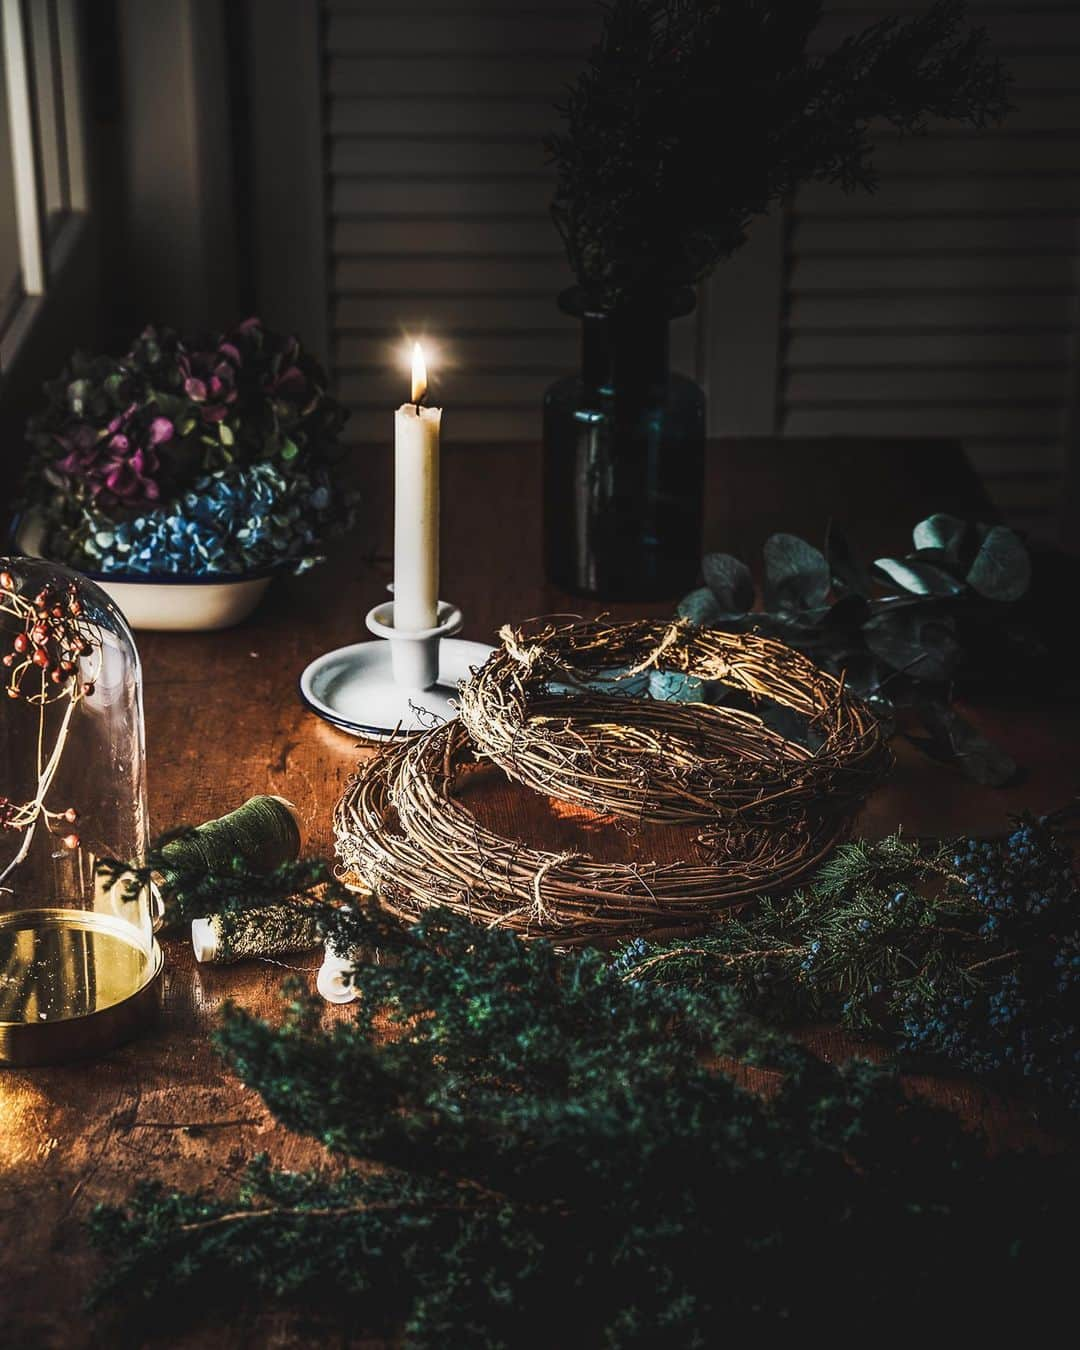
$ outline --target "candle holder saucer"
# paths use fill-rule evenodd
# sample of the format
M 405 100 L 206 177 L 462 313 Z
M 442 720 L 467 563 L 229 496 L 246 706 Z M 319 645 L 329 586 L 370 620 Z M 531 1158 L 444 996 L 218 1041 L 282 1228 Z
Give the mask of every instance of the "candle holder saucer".
M 378 640 L 352 644 L 323 654 L 304 668 L 299 684 L 301 698 L 312 711 L 340 730 L 367 740 L 385 741 L 400 733 L 416 734 L 457 716 L 453 700 L 460 682 L 487 659 L 493 649 L 489 645 L 455 638 L 464 621 L 459 608 L 440 600 L 437 612 L 439 623 L 431 629 L 405 633 L 394 628 L 392 600 L 373 606 L 365 621 Z

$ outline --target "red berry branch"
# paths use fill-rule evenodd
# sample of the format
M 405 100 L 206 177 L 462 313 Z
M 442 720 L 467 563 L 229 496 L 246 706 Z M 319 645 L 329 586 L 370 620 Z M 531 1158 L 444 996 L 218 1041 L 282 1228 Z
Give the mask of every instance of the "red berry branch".
M 17 630 L 0 662 L 10 672 L 4 688 L 7 698 L 38 708 L 37 767 L 38 788 L 33 800 L 20 804 L 0 794 L 0 830 L 22 831 L 25 835 L 17 853 L 0 874 L 0 884 L 27 855 L 37 821 L 43 817 L 51 829 L 69 828 L 62 841 L 70 849 L 79 848 L 80 836 L 72 828 L 80 817 L 74 805 L 52 812 L 44 803 L 60 763 L 74 710 L 81 700 L 92 695 L 100 665 L 101 638 L 99 630 L 86 618 L 77 580 L 62 586 L 46 585 L 31 598 L 22 594 L 13 573 L 3 569 L 0 573 L 0 613 L 15 618 Z M 47 706 L 65 701 L 66 705 L 52 750 L 47 754 Z
M 70 695 L 69 686 L 78 672 L 80 658 L 89 655 L 99 644 L 92 628 L 85 620 L 77 582 L 71 580 L 64 589 L 47 585 L 29 601 L 19 594 L 11 572 L 3 571 L 0 575 L 0 608 L 23 621 L 23 630 L 15 634 L 9 651 L 0 658 L 3 665 L 12 671 L 5 690 L 10 699 L 26 698 L 35 704 Z M 41 672 L 41 689 L 23 690 L 24 677 L 32 673 L 31 666 Z M 84 682 L 82 693 L 93 693 L 93 682 Z

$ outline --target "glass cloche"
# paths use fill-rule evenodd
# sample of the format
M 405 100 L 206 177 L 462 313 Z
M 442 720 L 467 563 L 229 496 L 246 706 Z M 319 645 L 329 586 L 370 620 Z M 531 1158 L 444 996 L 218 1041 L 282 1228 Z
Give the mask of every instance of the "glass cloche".
M 143 860 L 148 842 L 141 670 L 136 648 L 124 617 L 97 585 L 60 566 L 34 559 L 0 559 L 0 1063 L 36 1063 L 99 1051 L 135 1032 L 155 1006 L 162 958 L 154 936 L 154 897 L 114 865 Z

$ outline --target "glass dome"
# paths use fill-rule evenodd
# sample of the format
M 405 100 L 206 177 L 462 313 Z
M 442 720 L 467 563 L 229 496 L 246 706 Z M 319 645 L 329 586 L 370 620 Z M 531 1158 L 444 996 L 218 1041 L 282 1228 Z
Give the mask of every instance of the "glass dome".
M 35 1063 L 98 1051 L 133 1033 L 153 1007 L 162 964 L 154 937 L 153 895 L 132 885 L 114 865 L 144 859 L 148 840 L 141 674 L 138 655 L 126 621 L 101 588 L 65 568 L 34 559 L 0 558 L 0 1005 L 0 1063 Z

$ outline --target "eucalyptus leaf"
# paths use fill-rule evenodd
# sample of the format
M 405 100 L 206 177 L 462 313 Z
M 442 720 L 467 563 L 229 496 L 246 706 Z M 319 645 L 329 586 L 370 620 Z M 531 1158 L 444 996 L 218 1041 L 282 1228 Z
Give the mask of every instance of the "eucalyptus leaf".
M 960 649 L 953 634 L 945 623 L 926 622 L 917 609 L 899 606 L 876 613 L 864 624 L 862 629 L 867 645 L 876 657 L 894 670 L 923 681 L 946 682 L 953 674 Z
M 817 750 L 824 741 L 821 730 L 793 709 L 765 699 L 757 704 L 754 710 L 766 727 L 782 736 L 787 740 L 806 747 L 811 750 Z
M 954 708 L 942 702 L 930 701 L 920 706 L 919 714 L 930 735 L 928 741 L 912 738 L 929 754 L 944 761 L 957 763 L 968 777 L 981 784 L 997 787 L 1004 786 L 1017 776 L 1018 765 L 1008 754 L 985 737 Z
M 702 570 L 705 583 L 716 599 L 722 611 L 729 614 L 745 614 L 753 607 L 755 587 L 750 569 L 741 561 L 728 554 L 710 553 L 703 559 Z
M 869 699 L 879 697 L 883 679 L 887 673 L 877 659 L 867 650 L 850 652 L 838 663 L 837 674 L 842 675 L 846 687 L 862 697 Z
M 946 513 L 937 513 L 916 524 L 913 530 L 913 539 L 916 549 L 940 549 L 946 557 L 953 561 L 961 560 L 964 543 L 970 532 L 970 527 L 966 522 Z
M 916 559 L 899 560 L 891 558 L 878 558 L 874 564 L 877 569 L 906 590 L 914 594 L 929 596 L 953 596 L 963 593 L 964 586 L 945 570 L 931 563 Z
M 706 681 L 683 672 L 671 670 L 654 670 L 649 673 L 648 693 L 651 698 L 658 701 L 688 703 L 699 703 L 708 702 L 708 685 Z
M 764 597 L 766 608 L 770 610 L 796 612 L 824 606 L 831 586 L 831 576 L 829 566 L 822 552 L 797 536 L 779 533 L 771 536 L 764 545 L 765 578 Z
M 968 585 L 985 598 L 1002 602 L 1015 602 L 1027 592 L 1031 579 L 1031 563 L 1027 552 L 1018 536 L 1005 526 L 995 525 L 988 530 L 967 576 Z
M 830 521 L 827 528 L 825 552 L 834 582 L 861 596 L 868 597 L 872 594 L 873 586 L 872 581 L 867 571 L 855 555 L 845 534 L 834 522 Z
M 850 593 L 828 607 L 821 620 L 822 627 L 828 630 L 848 630 L 860 628 L 869 616 L 870 608 L 868 601 L 858 594 Z
M 688 619 L 698 627 L 707 626 L 714 623 L 724 616 L 724 612 L 713 593 L 708 587 L 701 587 L 688 594 L 679 604 L 677 612 L 680 617 Z

